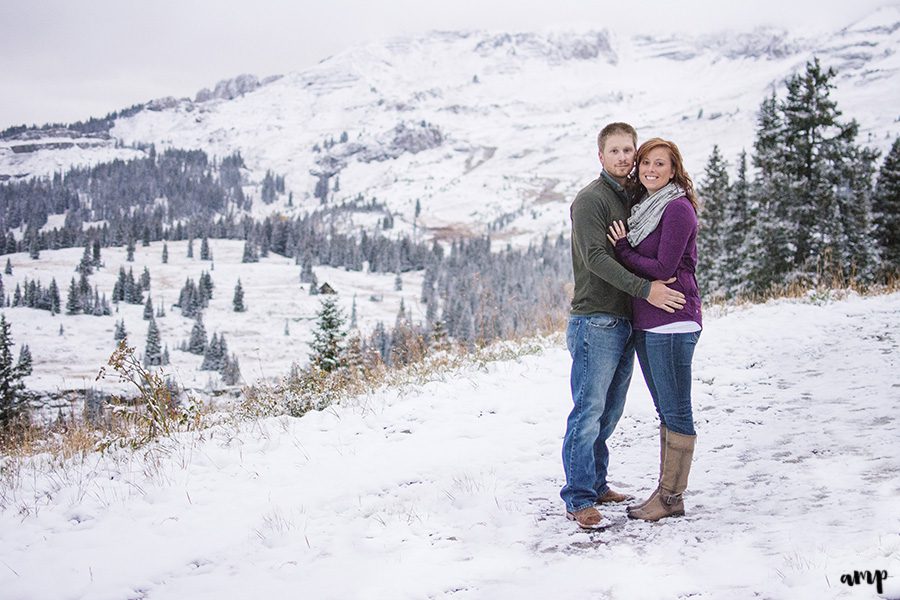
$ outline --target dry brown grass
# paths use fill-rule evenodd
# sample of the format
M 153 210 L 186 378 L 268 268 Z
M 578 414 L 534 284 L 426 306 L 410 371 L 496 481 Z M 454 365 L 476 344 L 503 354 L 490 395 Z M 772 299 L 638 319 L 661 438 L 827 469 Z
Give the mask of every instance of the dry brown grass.
M 762 292 L 744 293 L 729 299 L 719 298 L 704 298 L 704 304 L 708 306 L 740 306 L 765 303 L 771 300 L 784 299 L 803 299 L 819 302 L 839 300 L 854 294 L 861 296 L 875 296 L 888 294 L 900 291 L 900 276 L 896 273 L 884 273 L 874 281 L 868 282 L 859 279 L 852 275 L 845 275 L 839 268 L 829 270 L 821 270 L 813 280 L 798 280 L 782 285 L 775 285 Z
M 535 331 L 516 339 L 476 346 L 474 350 L 462 344 L 447 342 L 437 346 L 429 346 L 421 336 L 414 336 L 408 344 L 411 349 L 402 364 L 386 365 L 376 356 L 367 356 L 361 364 L 328 373 L 310 370 L 297 370 L 277 383 L 252 386 L 245 389 L 244 399 L 239 406 L 239 412 L 246 418 L 281 415 L 300 416 L 312 410 L 320 410 L 337 402 L 370 393 L 379 389 L 419 386 L 431 381 L 445 380 L 465 368 L 485 368 L 488 363 L 515 359 L 525 355 L 539 353 L 545 346 L 546 340 L 540 338 L 560 332 L 558 319 L 548 319 L 535 323 Z

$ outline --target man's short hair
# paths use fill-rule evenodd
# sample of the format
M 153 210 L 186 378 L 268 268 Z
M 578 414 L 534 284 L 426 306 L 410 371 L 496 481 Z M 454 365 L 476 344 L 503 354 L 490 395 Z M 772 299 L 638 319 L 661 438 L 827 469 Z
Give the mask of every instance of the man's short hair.
M 629 124 L 622 122 L 608 123 L 598 134 L 598 149 L 602 153 L 606 140 L 612 135 L 620 134 L 631 135 L 635 147 L 637 147 L 637 133 L 634 127 Z

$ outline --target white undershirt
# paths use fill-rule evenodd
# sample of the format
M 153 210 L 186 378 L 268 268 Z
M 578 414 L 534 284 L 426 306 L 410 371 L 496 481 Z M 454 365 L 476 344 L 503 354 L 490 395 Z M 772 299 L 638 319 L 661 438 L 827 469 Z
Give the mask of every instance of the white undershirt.
M 663 325 L 646 330 L 648 332 L 662 334 L 689 333 L 700 331 L 702 329 L 700 325 L 694 321 L 680 321 Z

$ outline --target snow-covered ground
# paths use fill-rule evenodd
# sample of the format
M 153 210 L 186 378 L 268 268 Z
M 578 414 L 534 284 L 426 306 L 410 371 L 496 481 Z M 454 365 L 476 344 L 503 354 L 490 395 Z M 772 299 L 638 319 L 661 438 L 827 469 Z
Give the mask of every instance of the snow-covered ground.
M 548 598 L 647 599 L 804 599 L 877 597 L 874 585 L 847 587 L 840 576 L 858 570 L 887 570 L 884 598 L 900 598 L 900 449 L 898 337 L 900 294 L 820 303 L 782 301 L 708 316 L 695 358 L 694 403 L 699 440 L 686 501 L 688 516 L 654 524 L 626 521 L 623 505 L 604 509 L 615 525 L 603 532 L 581 532 L 562 517 L 560 443 L 570 403 L 567 376 L 570 362 L 559 337 L 546 342 L 539 353 L 447 374 L 430 383 L 381 390 L 303 418 L 273 418 L 166 441 L 148 453 L 92 455 L 64 467 L 24 466 L 3 492 L 14 500 L 0 512 L 0 596 L 7 600 L 305 598 L 330 599 L 544 599 Z M 612 439 L 611 481 L 617 488 L 643 496 L 656 481 L 658 452 L 655 416 L 639 373 L 635 375 L 625 415 Z

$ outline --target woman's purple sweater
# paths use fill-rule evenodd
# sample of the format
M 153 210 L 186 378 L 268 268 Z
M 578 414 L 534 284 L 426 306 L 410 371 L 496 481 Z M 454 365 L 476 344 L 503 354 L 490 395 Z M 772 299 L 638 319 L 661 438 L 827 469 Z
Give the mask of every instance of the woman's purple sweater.
M 657 228 L 633 249 L 625 238 L 618 240 L 615 246 L 615 255 L 623 265 L 636 274 L 650 280 L 667 280 L 674 276 L 678 279 L 667 286 L 684 294 L 686 302 L 682 309 L 670 314 L 641 298 L 632 298 L 633 312 L 633 328 L 640 330 L 646 330 L 671 323 L 685 321 L 694 321 L 702 326 L 701 299 L 695 276 L 697 257 L 696 239 L 698 228 L 696 213 L 686 196 L 670 201 L 666 207 Z

